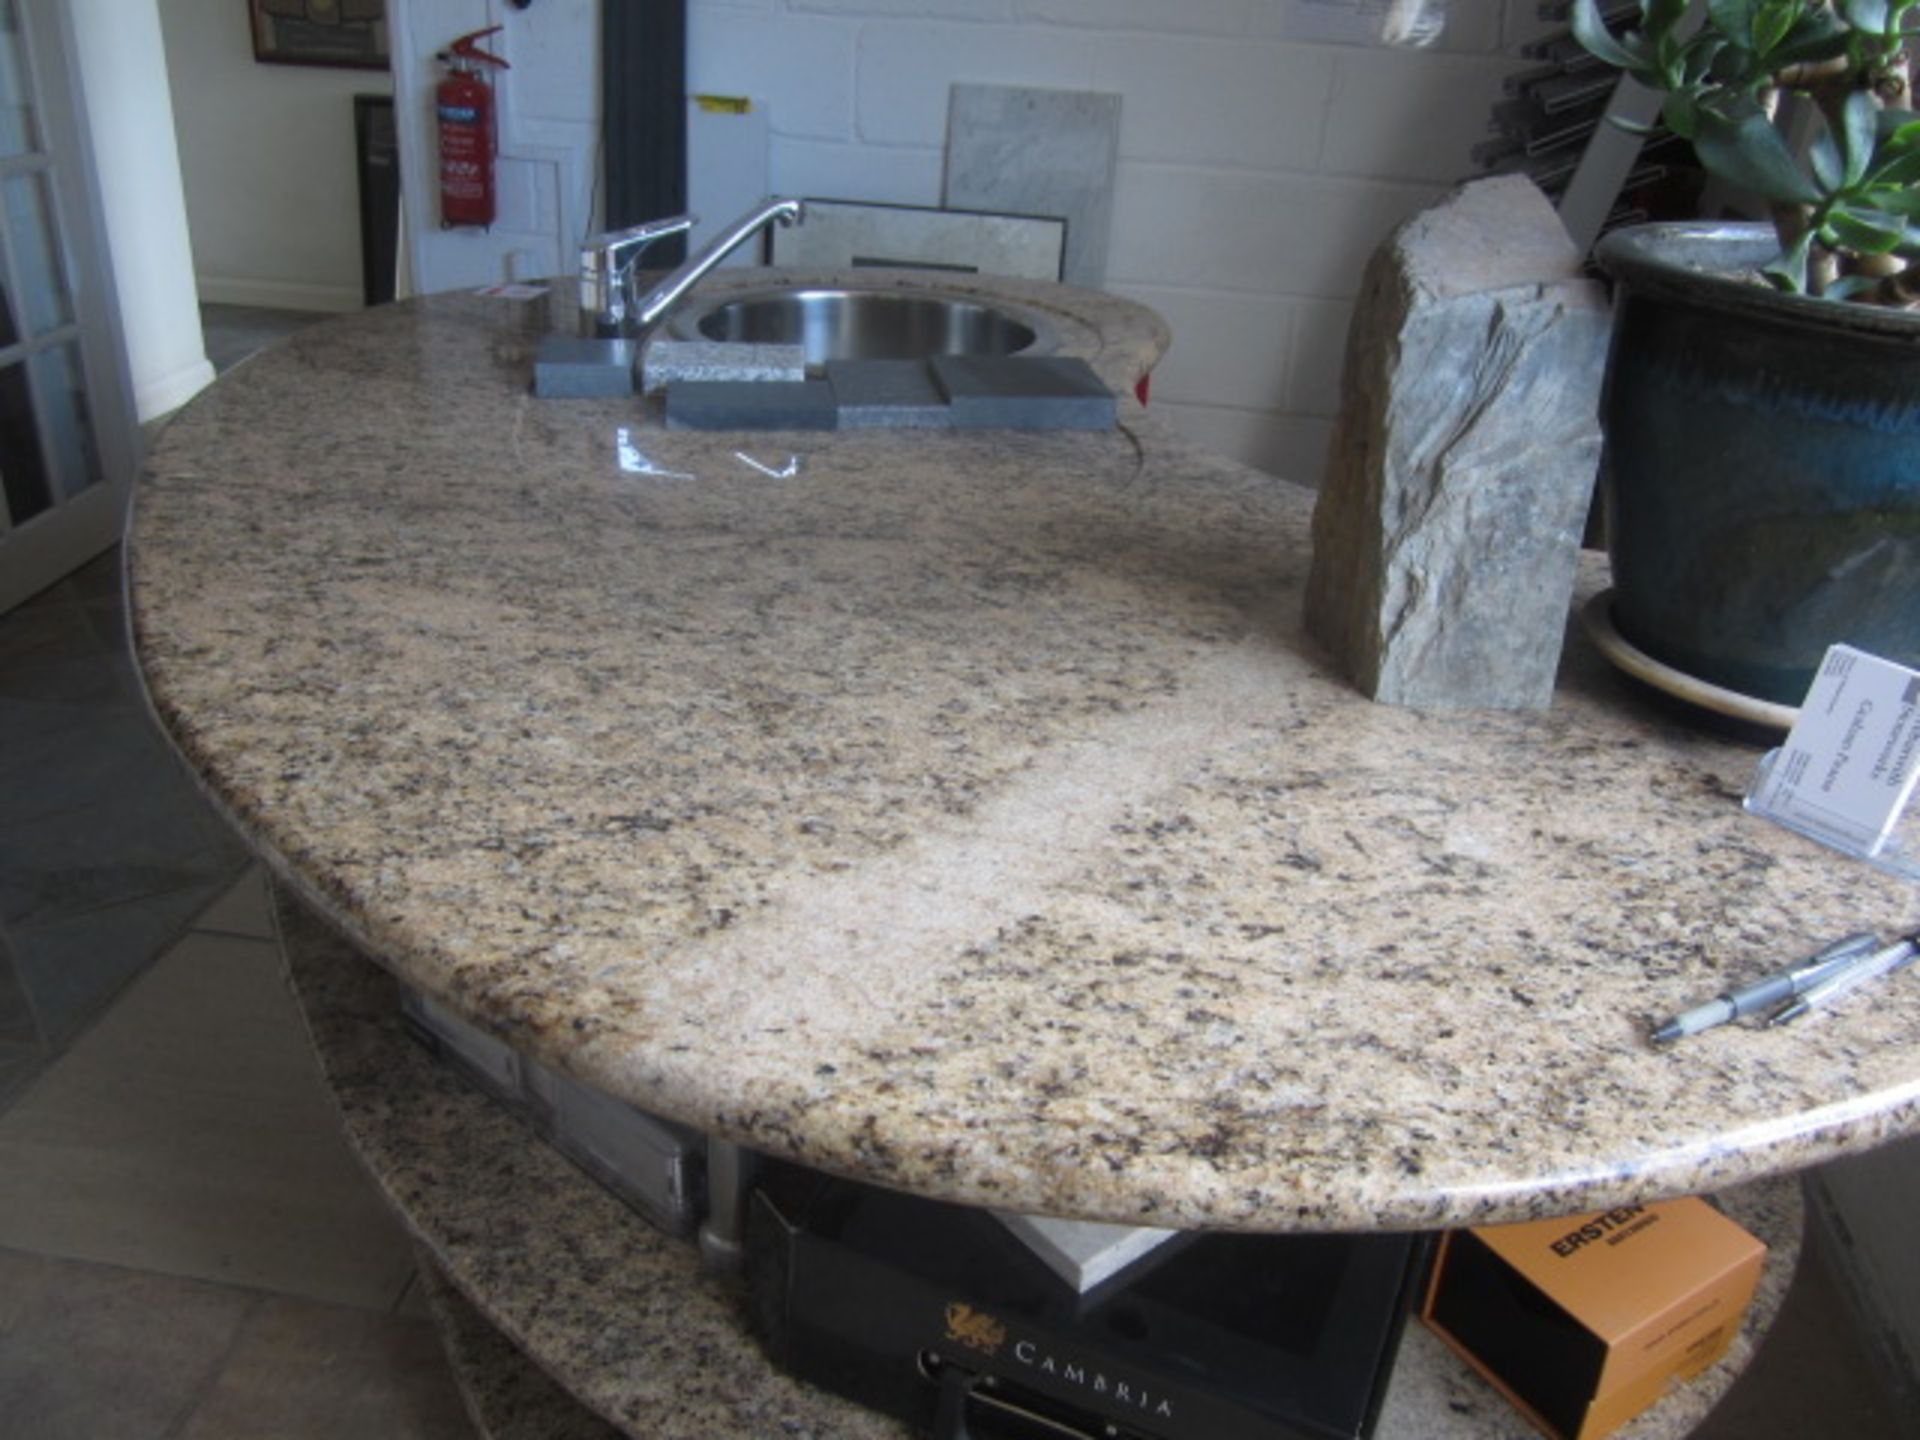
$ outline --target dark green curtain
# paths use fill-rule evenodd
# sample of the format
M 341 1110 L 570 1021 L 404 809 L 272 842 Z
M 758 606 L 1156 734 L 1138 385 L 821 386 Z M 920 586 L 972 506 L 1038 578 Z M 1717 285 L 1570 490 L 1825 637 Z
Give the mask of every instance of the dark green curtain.
M 682 213 L 687 209 L 686 134 L 686 0 L 602 0 L 602 142 L 606 226 L 615 228 Z M 676 265 L 685 256 L 685 237 L 676 236 L 648 248 L 648 266 Z

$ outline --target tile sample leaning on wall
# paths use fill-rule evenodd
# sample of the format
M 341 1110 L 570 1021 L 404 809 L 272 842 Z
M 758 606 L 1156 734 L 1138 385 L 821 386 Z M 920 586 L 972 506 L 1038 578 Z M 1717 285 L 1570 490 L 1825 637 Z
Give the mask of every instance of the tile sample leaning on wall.
M 1066 283 L 1099 289 L 1105 282 L 1122 98 L 1115 94 L 955 83 L 950 89 L 944 205 L 951 208 L 1062 216 L 1067 220 L 1066 251 L 1061 277 Z
M 898 266 L 1005 275 L 1042 280 L 1060 280 L 1067 224 L 1059 218 L 814 199 L 808 197 L 806 224 L 776 229 L 771 235 L 774 264 L 812 268 L 847 268 L 865 266 Z

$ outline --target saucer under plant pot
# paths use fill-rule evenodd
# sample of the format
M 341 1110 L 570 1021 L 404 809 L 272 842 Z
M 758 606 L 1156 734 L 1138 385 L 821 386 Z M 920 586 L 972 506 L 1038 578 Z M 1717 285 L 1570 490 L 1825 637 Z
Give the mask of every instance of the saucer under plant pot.
M 1603 238 L 1596 254 L 1616 283 L 1616 316 L 1603 403 L 1603 496 L 1614 585 L 1610 619 L 1627 642 L 1681 673 L 1759 700 L 1798 705 L 1828 645 L 1840 642 L 1920 668 L 1920 312 L 1875 305 L 1846 304 L 1775 289 L 1759 273 L 1780 250 L 1774 230 L 1765 224 L 1676 223 L 1630 227 Z

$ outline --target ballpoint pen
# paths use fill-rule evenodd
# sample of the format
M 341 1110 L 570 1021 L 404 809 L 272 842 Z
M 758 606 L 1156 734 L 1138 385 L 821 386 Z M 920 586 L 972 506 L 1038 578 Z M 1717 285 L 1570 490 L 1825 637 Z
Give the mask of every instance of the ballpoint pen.
M 1864 959 L 1841 967 L 1805 989 L 1795 1000 L 1781 1008 L 1769 1021 L 1770 1025 L 1787 1024 L 1873 980 L 1904 967 L 1920 955 L 1920 936 L 1911 935 L 1894 942 Z
M 1872 933 L 1858 932 L 1835 942 L 1801 963 L 1744 986 L 1737 987 L 1677 1015 L 1655 1028 L 1650 1038 L 1660 1045 L 1759 1012 L 1784 1001 L 1791 1001 L 1817 983 L 1870 954 L 1878 941 Z

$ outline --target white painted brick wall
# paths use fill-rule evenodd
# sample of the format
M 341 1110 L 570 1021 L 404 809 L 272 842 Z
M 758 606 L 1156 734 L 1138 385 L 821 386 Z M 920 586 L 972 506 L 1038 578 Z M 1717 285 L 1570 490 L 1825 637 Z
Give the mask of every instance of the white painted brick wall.
M 1268 0 L 1186 0 L 1182 3 L 1168 3 L 1164 0 L 1014 0 L 1014 16 L 1020 20 L 1106 30 L 1124 30 L 1185 34 L 1242 35 L 1248 32 L 1254 14 L 1268 6 Z
M 1319 168 L 1323 173 L 1357 178 L 1416 180 L 1450 185 L 1471 169 L 1472 146 L 1487 138 L 1491 106 L 1502 94 L 1504 77 L 1516 67 L 1500 58 L 1386 49 L 1336 52 L 1331 62 L 1331 98 Z
M 862 26 L 856 75 L 856 118 L 858 138 L 872 144 L 944 145 L 950 84 L 957 80 L 1066 89 L 1090 89 L 1094 78 L 1091 49 L 1085 32 L 1051 27 L 967 24 L 938 21 L 878 21 Z
M 816 142 L 790 139 L 776 134 L 771 139 L 769 169 L 774 192 L 833 199 L 850 199 L 901 205 L 938 204 L 943 170 L 942 150 L 934 147 L 881 147 L 849 142 Z
M 1091 47 L 1094 60 L 1092 88 L 1122 94 L 1121 155 L 1123 161 L 1220 166 L 1271 172 L 1311 172 L 1317 168 L 1324 137 L 1334 71 L 1325 58 L 1300 47 L 1246 44 L 1245 40 L 1128 34 L 1100 37 Z
M 827 16 L 789 15 L 775 11 L 712 7 L 697 20 L 697 41 L 690 44 L 694 56 L 707 55 L 725 58 L 705 72 L 689 70 L 692 91 L 747 96 L 768 107 L 781 137 L 845 142 L 854 135 L 855 61 L 859 24 Z
M 784 193 L 919 204 L 939 203 L 949 86 L 965 82 L 1111 91 L 1124 97 L 1108 287 L 1154 306 L 1173 324 L 1174 347 L 1154 377 L 1154 403 L 1188 434 L 1241 459 L 1310 483 L 1318 480 L 1331 427 L 1350 307 L 1367 257 L 1393 226 L 1475 172 L 1470 155 L 1523 42 L 1541 32 L 1536 0 L 1450 0 L 1448 30 L 1430 50 L 1395 50 L 1373 43 L 1302 42 L 1299 7 L 1326 0 L 690 0 L 689 78 L 693 90 L 750 96 L 769 115 L 771 186 Z
M 1501 0 L 1430 0 L 1437 10 L 1446 14 L 1446 25 L 1430 44 L 1429 53 L 1490 51 L 1500 47 L 1509 6 Z M 1253 6 L 1252 35 L 1262 39 L 1297 39 L 1304 33 L 1314 33 L 1302 13 L 1313 8 L 1328 9 L 1353 8 L 1349 0 L 1266 0 Z
M 1112 286 L 1160 284 L 1229 292 L 1346 299 L 1355 295 L 1365 257 L 1398 220 L 1432 202 L 1442 187 L 1378 183 L 1343 178 L 1122 163 L 1118 176 L 1108 279 Z

